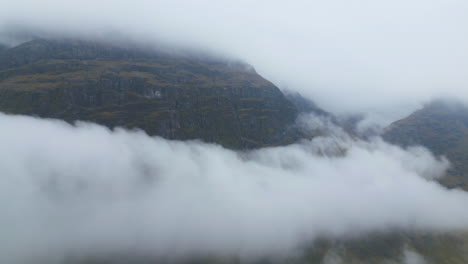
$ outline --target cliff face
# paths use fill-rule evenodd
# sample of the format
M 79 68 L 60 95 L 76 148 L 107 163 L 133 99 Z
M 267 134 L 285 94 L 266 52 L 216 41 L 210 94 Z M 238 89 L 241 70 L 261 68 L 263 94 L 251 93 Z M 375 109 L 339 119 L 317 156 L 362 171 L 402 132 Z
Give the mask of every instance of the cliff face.
M 200 139 L 210 142 L 216 142 L 228 147 L 236 148 L 257 147 L 287 143 L 292 141 L 291 137 L 286 136 L 285 131 L 294 122 L 297 112 L 295 106 L 288 101 L 277 87 L 260 76 L 248 65 L 209 59 L 204 59 L 180 55 L 174 55 L 74 41 L 61 41 L 35 40 L 16 47 L 8 49 L 0 53 L 0 111 L 17 114 L 23 114 L 62 119 L 67 121 L 82 120 L 94 122 L 111 127 L 139 128 L 151 135 L 158 135 L 171 139 Z

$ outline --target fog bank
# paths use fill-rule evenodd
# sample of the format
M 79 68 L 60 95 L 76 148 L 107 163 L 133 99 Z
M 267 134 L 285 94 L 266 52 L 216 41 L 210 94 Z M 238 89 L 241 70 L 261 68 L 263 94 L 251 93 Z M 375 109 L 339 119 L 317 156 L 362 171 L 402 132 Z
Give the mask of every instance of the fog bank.
M 96 255 L 119 252 L 165 256 L 185 256 L 195 254 L 210 254 L 252 256 L 292 254 L 305 243 L 312 243 L 317 238 L 348 238 L 379 231 L 446 231 L 468 228 L 468 196 L 464 191 L 446 189 L 433 180 L 444 172 L 448 165 L 446 160 L 434 157 L 424 148 L 403 149 L 389 145 L 377 138 L 368 142 L 354 141 L 338 133 L 293 145 L 245 152 L 235 152 L 216 145 L 197 142 L 178 142 L 120 129 L 112 131 L 97 125 L 82 123 L 72 126 L 62 122 L 1 114 L 0 161 L 0 263 L 23 263 L 43 257 L 60 258 L 66 255 Z

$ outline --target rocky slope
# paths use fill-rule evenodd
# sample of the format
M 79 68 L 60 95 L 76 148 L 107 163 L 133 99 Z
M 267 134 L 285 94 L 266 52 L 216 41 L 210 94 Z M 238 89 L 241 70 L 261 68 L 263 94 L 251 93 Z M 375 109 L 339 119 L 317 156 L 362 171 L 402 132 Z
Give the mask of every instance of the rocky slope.
M 279 89 L 256 73 L 250 66 L 241 63 L 178 54 L 173 54 L 72 40 L 51 40 L 37 39 L 0 52 L 0 111 L 16 114 L 22 114 L 61 119 L 68 121 L 82 120 L 94 122 L 111 127 L 139 128 L 151 135 L 158 135 L 171 139 L 200 139 L 234 148 L 246 148 L 282 144 L 294 141 L 285 132 L 294 121 L 297 113 L 296 107 L 286 99 Z
M 414 145 L 421 145 L 426 147 L 437 155 L 443 155 L 447 157 L 452 164 L 447 176 L 440 181 L 448 187 L 459 187 L 468 190 L 468 107 L 460 103 L 443 101 L 438 100 L 431 103 L 407 117 L 401 120 L 394 122 L 387 130 L 384 135 L 385 139 L 393 143 L 405 146 Z

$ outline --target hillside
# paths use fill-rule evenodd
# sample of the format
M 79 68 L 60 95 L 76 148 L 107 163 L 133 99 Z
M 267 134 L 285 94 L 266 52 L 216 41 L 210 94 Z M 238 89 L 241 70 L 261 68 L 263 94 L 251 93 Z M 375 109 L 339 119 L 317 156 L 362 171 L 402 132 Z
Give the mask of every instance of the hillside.
M 414 145 L 422 145 L 428 148 L 437 155 L 444 155 L 449 159 L 453 166 L 448 170 L 448 175 L 440 181 L 448 187 L 461 187 L 468 191 L 468 107 L 460 103 L 454 102 L 438 101 L 434 101 L 404 119 L 394 122 L 387 130 L 384 135 L 385 139 L 393 143 L 405 146 Z
M 68 121 L 82 120 L 94 122 L 111 127 L 139 128 L 151 135 L 158 135 L 171 139 L 201 139 L 208 142 L 215 142 L 231 148 L 247 148 L 283 144 L 293 140 L 284 133 L 294 121 L 297 114 L 296 107 L 288 101 L 277 87 L 257 74 L 249 65 L 232 61 L 178 54 L 174 54 L 72 40 L 51 40 L 37 39 L 0 52 L 0 111 L 10 113 L 62 119 Z

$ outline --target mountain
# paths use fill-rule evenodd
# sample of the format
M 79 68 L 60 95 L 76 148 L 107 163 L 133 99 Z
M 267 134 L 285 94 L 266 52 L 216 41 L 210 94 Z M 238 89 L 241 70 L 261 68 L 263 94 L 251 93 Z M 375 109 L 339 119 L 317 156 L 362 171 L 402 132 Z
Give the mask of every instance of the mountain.
M 444 155 L 449 159 L 452 165 L 448 172 L 448 175 L 440 181 L 448 187 L 459 187 L 468 190 L 468 107 L 460 102 L 456 102 L 443 100 L 437 100 L 426 105 L 421 109 L 401 120 L 395 122 L 388 127 L 384 134 L 384 138 L 388 141 L 402 146 L 419 145 L 425 146 L 437 155 Z
M 294 121 L 300 112 L 313 113 L 325 117 L 351 131 L 360 117 L 338 120 L 298 94 L 288 93 L 284 95 L 278 88 L 255 72 L 252 67 L 243 63 L 192 54 L 172 53 L 127 46 L 72 40 L 56 40 L 36 39 L 12 48 L 0 48 L 0 111 L 15 114 L 22 114 L 61 119 L 70 122 L 81 120 L 95 122 L 110 127 L 138 128 L 151 135 L 157 135 L 172 139 L 201 139 L 208 142 L 215 142 L 231 148 L 251 148 L 291 143 L 298 138 L 315 136 L 295 130 Z M 404 257 L 408 250 L 421 254 L 430 263 L 468 263 L 468 234 L 448 234 L 394 233 L 376 234 L 345 240 L 323 240 L 316 243 L 300 257 L 282 261 L 288 263 L 412 263 Z M 430 104 L 406 118 L 393 123 L 383 135 L 386 140 L 403 146 L 424 145 L 439 155 L 446 155 L 454 165 L 442 182 L 447 186 L 467 188 L 468 156 L 468 110 L 464 105 L 438 101 Z M 166 263 L 152 258 L 126 256 L 111 256 L 107 259 L 89 259 L 70 259 L 64 263 Z M 230 258 L 202 257 L 198 259 L 190 259 L 183 263 L 241 263 L 237 257 Z M 279 263 L 283 260 L 262 260 L 257 263 Z
M 204 56 L 171 53 L 146 49 L 74 40 L 55 40 L 37 39 L 0 52 L 0 111 L 9 113 L 61 119 L 71 122 L 78 120 L 91 121 L 110 127 L 140 128 L 150 135 L 157 135 L 172 139 L 201 139 L 208 142 L 215 142 L 231 148 L 248 148 L 284 144 L 294 141 L 293 136 L 288 135 L 287 130 L 293 123 L 298 112 L 296 108 L 282 93 L 277 87 L 257 74 L 251 66 L 241 63 Z

